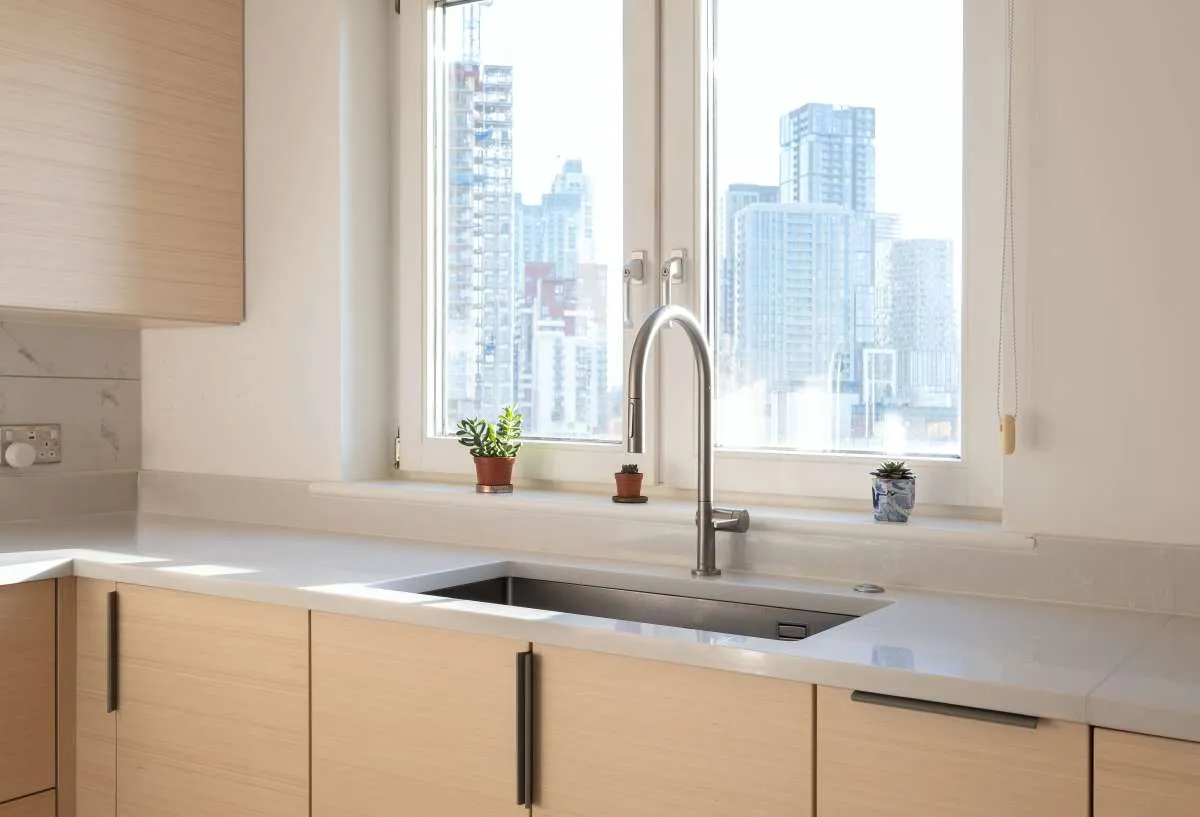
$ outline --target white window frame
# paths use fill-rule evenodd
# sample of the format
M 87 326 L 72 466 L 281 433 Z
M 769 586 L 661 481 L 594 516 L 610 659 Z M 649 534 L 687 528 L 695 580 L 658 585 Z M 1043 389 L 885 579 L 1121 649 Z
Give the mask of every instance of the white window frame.
M 1002 465 L 995 416 L 997 322 L 1003 202 L 1007 0 L 963 0 L 964 6 L 963 331 L 962 457 L 956 460 L 913 457 L 906 458 L 920 476 L 920 501 L 925 504 L 996 509 L 1002 504 Z M 685 285 L 676 288 L 675 302 L 685 305 L 711 323 L 713 314 L 708 298 L 708 280 L 697 286 L 697 279 L 708 276 L 702 265 L 707 229 L 705 196 L 711 170 L 706 164 L 710 134 L 703 83 L 709 81 L 710 6 L 708 0 L 664 3 L 663 72 L 662 246 L 686 249 L 691 260 Z M 869 489 L 866 474 L 882 457 L 874 455 L 717 450 L 715 472 L 717 490 L 788 499 L 861 500 Z M 663 392 L 669 417 L 692 417 L 691 423 L 670 423 L 664 443 L 663 483 L 680 489 L 695 485 L 695 377 L 686 345 L 674 342 L 665 348 Z
M 394 262 L 397 272 L 399 375 L 397 387 L 400 471 L 403 476 L 474 474 L 472 460 L 454 439 L 435 434 L 436 313 L 434 219 L 435 114 L 432 63 L 439 10 L 432 0 L 400 0 L 394 27 L 395 81 L 393 125 L 397 156 L 393 177 L 393 198 L 396 213 Z M 629 259 L 635 249 L 645 252 L 649 260 L 648 274 L 653 275 L 653 261 L 658 255 L 654 215 L 657 205 L 658 83 L 657 46 L 659 28 L 656 4 L 637 0 L 620 0 L 624 5 L 624 257 Z M 610 443 L 530 440 L 523 445 L 516 474 L 517 479 L 558 484 L 609 482 L 621 463 L 637 460 L 651 485 L 657 480 L 655 447 L 640 456 L 627 455 L 622 441 Z M 634 316 L 648 312 L 655 290 L 651 282 L 634 290 Z M 625 330 L 622 372 L 627 369 L 628 353 L 635 330 Z M 622 269 L 612 269 L 610 286 L 621 287 Z M 657 440 L 657 420 L 651 416 L 651 436 Z
M 685 249 L 689 258 L 685 282 L 674 289 L 673 299 L 710 321 L 706 274 L 699 264 L 706 241 L 707 111 L 708 0 L 623 0 L 625 19 L 625 258 L 637 249 L 646 253 L 648 283 L 634 292 L 635 319 L 658 304 L 654 277 L 672 249 Z M 964 0 L 963 448 L 960 460 L 909 458 L 921 478 L 921 502 L 934 505 L 999 509 L 1002 495 L 1002 463 L 994 418 L 999 267 L 1001 241 L 1006 37 L 1006 0 Z M 454 440 L 433 434 L 434 312 L 432 218 L 433 129 L 430 61 L 436 11 L 432 0 L 401 0 L 395 27 L 395 139 L 398 146 L 394 180 L 399 368 L 400 469 L 404 476 L 472 474 L 471 460 Z M 647 455 L 627 456 L 621 444 L 528 441 L 522 451 L 517 477 L 554 484 L 603 483 L 621 461 L 637 460 L 648 474 L 647 484 L 694 490 L 696 469 L 695 374 L 691 351 L 681 332 L 665 332 L 652 370 Z M 717 450 L 717 489 L 790 501 L 810 499 L 862 501 L 875 456 Z M 625 369 L 634 330 L 625 331 Z M 613 270 L 613 286 L 620 286 L 620 270 Z

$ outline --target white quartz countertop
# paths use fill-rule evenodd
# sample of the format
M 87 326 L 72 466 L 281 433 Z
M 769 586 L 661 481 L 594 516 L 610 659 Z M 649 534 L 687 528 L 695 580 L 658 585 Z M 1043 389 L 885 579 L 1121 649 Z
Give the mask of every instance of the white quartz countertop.
M 1200 741 L 1200 619 L 1090 607 L 898 589 L 867 598 L 847 584 L 731 572 L 718 579 L 696 580 L 678 567 L 455 546 L 142 514 L 108 514 L 50 521 L 0 523 L 0 584 L 72 575 L 246 599 L 694 665 L 1098 725 Z M 801 641 L 781 641 L 439 598 L 422 591 L 509 574 L 861 615 L 854 620 Z

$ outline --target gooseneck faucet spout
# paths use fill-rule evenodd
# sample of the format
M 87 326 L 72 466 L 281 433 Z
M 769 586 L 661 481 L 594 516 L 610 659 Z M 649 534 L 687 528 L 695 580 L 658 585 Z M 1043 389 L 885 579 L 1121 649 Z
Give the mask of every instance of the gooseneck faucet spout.
M 693 575 L 699 577 L 718 577 L 722 571 L 716 566 L 716 531 L 744 532 L 749 529 L 749 512 L 742 509 L 722 509 L 713 507 L 714 495 L 713 475 L 714 455 L 712 423 L 713 405 L 713 362 L 711 349 L 700 324 L 692 313 L 680 306 L 668 304 L 657 308 L 649 315 L 639 330 L 632 348 L 627 385 L 628 415 L 627 452 L 643 453 L 646 423 L 644 401 L 646 389 L 646 371 L 651 350 L 658 335 L 664 328 L 672 324 L 684 330 L 692 346 L 698 377 L 698 415 L 697 560 Z

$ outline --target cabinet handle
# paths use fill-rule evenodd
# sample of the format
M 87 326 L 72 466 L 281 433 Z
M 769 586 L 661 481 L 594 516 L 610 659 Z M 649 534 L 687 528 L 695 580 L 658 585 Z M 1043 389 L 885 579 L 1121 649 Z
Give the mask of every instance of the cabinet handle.
M 516 666 L 517 678 L 516 690 L 517 694 L 516 710 L 517 720 L 517 804 L 523 806 L 533 806 L 533 653 L 531 649 L 518 653 Z
M 107 593 L 107 710 L 109 714 L 116 712 L 119 707 L 119 596 L 118 591 L 114 590 Z
M 914 711 L 1032 729 L 1036 729 L 1040 720 L 1036 717 L 1006 712 L 937 702 L 861 691 L 853 691 L 851 697 L 853 701 L 862 703 Z

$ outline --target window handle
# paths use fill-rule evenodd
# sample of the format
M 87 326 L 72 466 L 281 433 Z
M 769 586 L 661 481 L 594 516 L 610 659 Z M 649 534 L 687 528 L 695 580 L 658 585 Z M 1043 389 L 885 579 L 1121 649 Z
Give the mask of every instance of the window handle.
M 638 250 L 634 250 L 624 268 L 623 274 L 624 294 L 623 308 L 624 318 L 624 325 L 626 329 L 634 327 L 633 314 L 633 287 L 645 285 L 645 266 L 646 252 Z
M 671 293 L 673 284 L 682 284 L 684 280 L 684 271 L 687 252 L 683 249 L 674 249 L 662 269 L 660 275 L 661 293 L 660 302 L 663 306 L 671 304 Z

